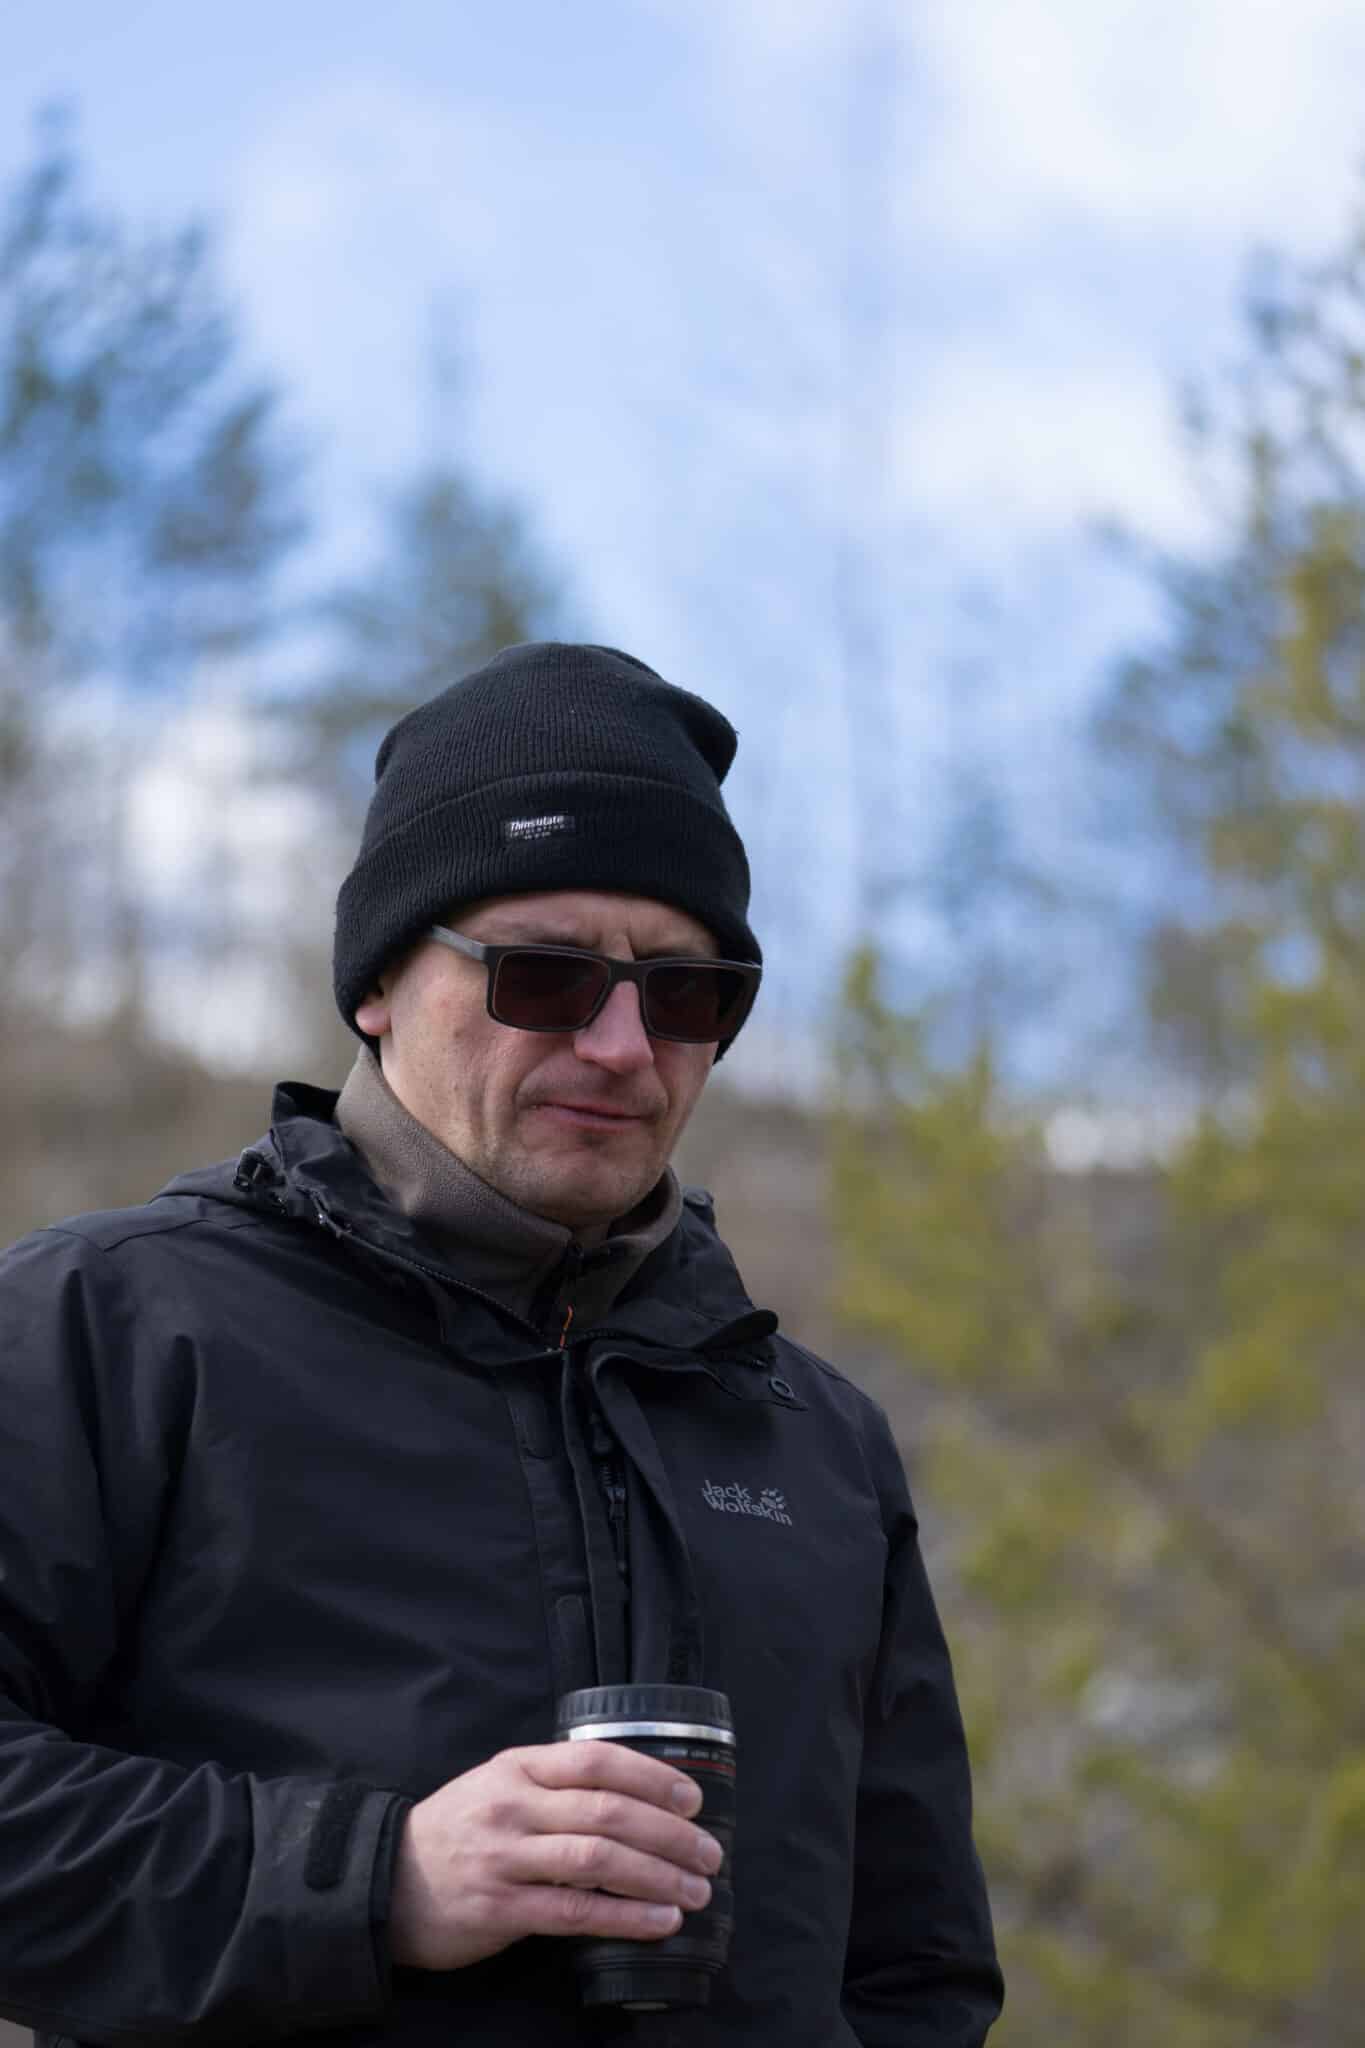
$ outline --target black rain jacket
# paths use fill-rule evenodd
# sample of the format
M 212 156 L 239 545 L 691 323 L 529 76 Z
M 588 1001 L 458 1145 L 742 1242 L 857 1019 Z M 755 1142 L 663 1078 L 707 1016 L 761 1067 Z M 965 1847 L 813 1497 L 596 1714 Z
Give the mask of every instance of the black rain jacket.
M 563 1347 L 460 1280 L 384 1198 L 330 1118 L 335 1096 L 292 1084 L 277 1093 L 272 1133 L 235 1162 L 182 1178 L 144 1207 L 79 1218 L 26 1239 L 0 1260 L 0 2014 L 59 2040 L 114 2044 L 268 2042 L 321 2032 L 332 2043 L 565 2048 L 610 2038 L 787 2048 L 978 2048 L 1001 2003 L 988 1908 L 970 1833 L 969 1773 L 948 1658 L 923 1570 L 902 1466 L 880 1409 L 751 1306 L 699 1195 L 606 1318 Z M 548 1741 L 560 1691 L 627 1677 L 705 1683 L 731 1696 L 740 1748 L 730 1963 L 705 2013 L 602 2023 L 579 2011 L 568 1940 L 533 1939 L 455 1973 L 390 1969 L 384 1932 L 393 1848 L 409 1803 L 505 1747 Z

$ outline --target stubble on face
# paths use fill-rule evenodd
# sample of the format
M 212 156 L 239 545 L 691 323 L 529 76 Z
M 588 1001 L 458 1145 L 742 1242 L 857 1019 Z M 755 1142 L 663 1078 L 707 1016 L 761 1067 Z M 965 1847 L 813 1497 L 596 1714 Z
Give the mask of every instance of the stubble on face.
M 643 1031 L 635 988 L 618 984 L 598 1019 L 576 1034 L 535 1034 L 509 1029 L 486 1015 L 486 969 L 427 940 L 386 978 L 381 1055 L 385 1078 L 409 1111 L 481 1178 L 519 1206 L 593 1238 L 638 1206 L 657 1184 L 712 1069 L 715 1048 L 650 1039 Z M 491 943 L 515 941 L 577 945 L 623 958 L 675 953 L 715 956 L 711 933 L 684 913 L 649 899 L 594 892 L 567 891 L 490 900 L 454 913 L 448 921 L 468 936 Z

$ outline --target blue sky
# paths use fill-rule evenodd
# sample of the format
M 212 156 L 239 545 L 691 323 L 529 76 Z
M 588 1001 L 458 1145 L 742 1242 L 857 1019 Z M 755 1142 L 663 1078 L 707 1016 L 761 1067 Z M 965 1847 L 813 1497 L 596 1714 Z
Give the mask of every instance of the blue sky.
M 23 160 L 29 116 L 46 97 L 74 97 L 93 183 L 128 213 L 214 222 L 253 356 L 280 376 L 316 456 L 321 559 L 359 563 L 372 536 L 378 492 L 441 440 L 525 504 L 576 594 L 584 625 L 718 701 L 742 729 L 733 803 L 756 857 L 777 985 L 809 986 L 806 958 L 832 956 L 851 926 L 854 801 L 834 595 L 840 533 L 854 530 L 886 609 L 890 656 L 885 703 L 859 713 L 877 745 L 860 812 L 891 867 L 929 860 L 956 763 L 984 760 L 1044 859 L 1066 863 L 1092 828 L 1073 734 L 1108 659 L 1150 621 L 1149 604 L 1087 537 L 1087 522 L 1112 512 L 1181 547 L 1208 538 L 1179 456 L 1171 392 L 1234 354 L 1238 279 L 1256 241 L 1310 257 L 1341 231 L 1365 140 L 1365 10 L 1347 0 L 947 0 L 915 7 L 888 0 L 394 0 L 382 10 L 341 0 L 242 0 L 231 10 L 8 0 L 0 48 L 0 173 Z M 429 335 L 442 315 L 458 324 L 468 373 L 462 402 L 442 413 L 425 374 Z M 881 328 L 847 323 L 849 276 L 882 310 Z M 883 205 L 848 232 L 869 189 Z

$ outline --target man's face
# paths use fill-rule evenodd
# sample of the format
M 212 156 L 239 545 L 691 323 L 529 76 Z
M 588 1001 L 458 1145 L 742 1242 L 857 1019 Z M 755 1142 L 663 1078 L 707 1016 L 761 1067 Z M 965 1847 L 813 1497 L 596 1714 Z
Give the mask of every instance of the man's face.
M 579 1032 L 545 1034 L 508 1028 L 486 1014 L 486 966 L 428 938 L 388 972 L 355 1014 L 360 1029 L 379 1040 L 384 1077 L 405 1108 L 476 1173 L 520 1206 L 591 1238 L 635 1207 L 658 1181 L 713 1066 L 715 1047 L 651 1039 L 642 1027 L 637 988 L 618 982 L 598 1016 Z M 663 955 L 717 956 L 712 934 L 687 914 L 651 899 L 605 892 L 556 891 L 484 900 L 449 917 L 454 929 L 485 943 L 527 942 L 574 945 L 628 960 Z

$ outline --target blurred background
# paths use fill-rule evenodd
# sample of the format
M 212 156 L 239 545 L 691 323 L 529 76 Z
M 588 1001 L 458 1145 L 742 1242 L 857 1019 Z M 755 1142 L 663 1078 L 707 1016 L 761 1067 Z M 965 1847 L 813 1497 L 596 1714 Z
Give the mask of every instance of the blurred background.
M 0 1210 L 5 1239 L 66 1212 L 146 1197 L 172 1173 L 248 1143 L 285 1072 L 339 1086 L 352 1052 L 329 999 L 331 902 L 354 847 L 378 737 L 398 713 L 507 640 L 563 634 L 621 645 L 721 705 L 742 733 L 730 804 L 751 851 L 768 972 L 761 1007 L 697 1115 L 683 1167 L 710 1185 L 752 1291 L 887 1403 L 906 1453 L 962 1688 L 1010 1993 L 1000 2047 L 1296 2048 L 1365 2041 L 1365 1259 L 1365 14 L 1349 0 L 958 0 L 618 0 L 240 4 L 230 13 L 55 0 L 5 12 L 0 107 L 0 1091 L 9 1139 Z

